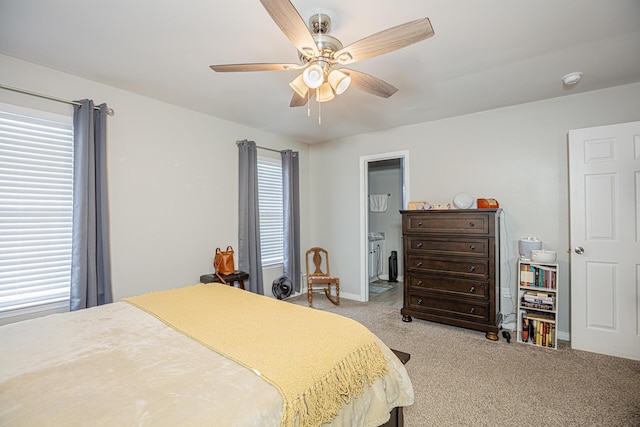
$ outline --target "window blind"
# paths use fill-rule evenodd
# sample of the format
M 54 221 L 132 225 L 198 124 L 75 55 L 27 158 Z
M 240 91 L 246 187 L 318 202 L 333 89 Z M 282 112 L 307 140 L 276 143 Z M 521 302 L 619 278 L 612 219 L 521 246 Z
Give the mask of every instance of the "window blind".
M 282 160 L 263 157 L 258 157 L 258 180 L 260 228 L 261 257 L 263 266 L 278 264 L 283 263 L 283 195 L 282 172 Z
M 71 249 L 73 194 L 73 124 L 46 120 L 0 111 L 0 313 L 47 304 L 68 301 L 71 271 Z

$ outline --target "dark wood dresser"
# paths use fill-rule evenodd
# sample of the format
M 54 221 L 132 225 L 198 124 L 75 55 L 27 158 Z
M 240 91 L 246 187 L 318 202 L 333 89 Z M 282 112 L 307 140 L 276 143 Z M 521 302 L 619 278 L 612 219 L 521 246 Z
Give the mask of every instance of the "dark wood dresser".
M 404 246 L 404 303 L 401 311 L 404 321 L 411 322 L 413 317 L 486 332 L 486 338 L 497 341 L 500 319 L 500 234 L 501 209 L 467 209 L 463 210 L 423 210 L 401 211 Z

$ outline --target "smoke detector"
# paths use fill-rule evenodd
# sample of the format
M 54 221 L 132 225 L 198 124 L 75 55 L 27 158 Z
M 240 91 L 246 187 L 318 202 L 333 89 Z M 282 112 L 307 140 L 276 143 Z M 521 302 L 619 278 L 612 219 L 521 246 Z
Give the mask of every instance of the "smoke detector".
M 573 72 L 566 75 L 562 78 L 562 80 L 564 84 L 569 86 L 577 84 L 581 79 L 583 74 L 582 72 Z

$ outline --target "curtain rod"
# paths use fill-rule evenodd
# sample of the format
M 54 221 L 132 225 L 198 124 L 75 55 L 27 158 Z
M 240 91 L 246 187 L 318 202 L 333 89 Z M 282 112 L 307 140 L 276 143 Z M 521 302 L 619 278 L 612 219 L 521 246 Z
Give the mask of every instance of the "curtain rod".
M 270 148 L 260 146 L 256 145 L 256 148 L 261 149 L 278 153 L 281 153 L 281 150 L 278 150 Z M 236 141 L 236 145 L 240 145 L 243 141 Z
M 68 100 L 30 91 L 0 84 L 0 88 L 3 89 L 12 91 L 41 98 L 63 103 L 80 106 L 81 104 L 78 102 Z M 107 108 L 106 114 L 110 116 L 114 116 L 116 114 L 112 108 Z M 94 109 L 99 110 L 99 108 L 94 106 Z

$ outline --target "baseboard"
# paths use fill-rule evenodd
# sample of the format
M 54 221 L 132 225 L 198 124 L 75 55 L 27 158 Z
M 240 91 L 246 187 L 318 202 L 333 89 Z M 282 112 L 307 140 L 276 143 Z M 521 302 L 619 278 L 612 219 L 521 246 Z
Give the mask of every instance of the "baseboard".
M 359 294 L 347 293 L 341 291 L 340 294 L 340 298 L 343 298 L 356 301 L 362 302 L 364 301 L 360 295 Z

